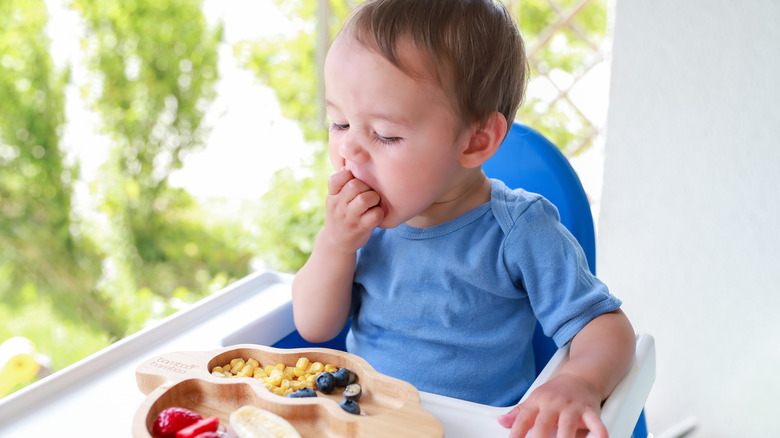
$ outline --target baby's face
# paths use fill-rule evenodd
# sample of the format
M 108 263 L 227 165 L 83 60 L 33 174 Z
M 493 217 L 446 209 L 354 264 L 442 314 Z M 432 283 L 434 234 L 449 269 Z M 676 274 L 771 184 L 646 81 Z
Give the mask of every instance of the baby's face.
M 436 202 L 445 200 L 453 187 L 456 173 L 462 168 L 457 160 L 458 152 L 468 145 L 468 129 L 455 115 L 451 101 L 439 83 L 427 72 L 423 78 L 409 76 L 376 52 L 367 48 L 349 37 L 342 36 L 335 41 L 328 55 L 325 66 L 326 102 L 330 120 L 329 155 L 335 170 L 346 168 L 380 195 L 385 216 L 379 227 L 391 228 L 418 216 Z M 402 62 L 420 72 L 425 72 L 422 55 L 408 43 L 398 49 Z

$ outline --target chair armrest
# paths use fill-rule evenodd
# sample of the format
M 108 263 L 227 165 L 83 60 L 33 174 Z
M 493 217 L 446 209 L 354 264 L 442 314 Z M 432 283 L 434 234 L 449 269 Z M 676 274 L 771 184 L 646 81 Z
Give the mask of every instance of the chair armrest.
M 618 384 L 602 406 L 601 418 L 608 431 L 609 436 L 615 438 L 630 437 L 646 401 L 655 379 L 655 348 L 653 336 L 646 334 L 641 334 L 637 336 L 635 357 L 629 372 Z M 520 401 L 522 403 L 534 390 L 554 377 L 569 358 L 569 343 L 556 352 Z

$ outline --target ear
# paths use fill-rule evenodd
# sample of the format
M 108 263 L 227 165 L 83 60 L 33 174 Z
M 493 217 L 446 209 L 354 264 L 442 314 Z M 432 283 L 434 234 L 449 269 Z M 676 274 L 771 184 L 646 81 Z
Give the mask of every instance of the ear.
M 479 122 L 475 122 L 472 127 L 468 144 L 461 152 L 459 159 L 460 163 L 466 168 L 475 168 L 480 166 L 494 154 L 502 142 L 507 132 L 507 122 L 503 115 L 498 111 L 494 111 L 488 117 L 483 125 Z

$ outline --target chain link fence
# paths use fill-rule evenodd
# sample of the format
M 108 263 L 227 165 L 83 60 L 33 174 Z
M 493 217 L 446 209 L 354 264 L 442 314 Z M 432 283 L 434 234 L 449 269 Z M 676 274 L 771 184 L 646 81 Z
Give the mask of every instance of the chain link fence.
M 598 141 L 602 141 L 605 130 L 609 67 L 606 61 L 609 44 L 608 31 L 608 2 L 604 0 L 509 0 L 507 5 L 517 19 L 526 43 L 526 48 L 531 71 L 526 99 L 517 119 L 535 128 L 550 138 L 569 157 L 577 156 Z

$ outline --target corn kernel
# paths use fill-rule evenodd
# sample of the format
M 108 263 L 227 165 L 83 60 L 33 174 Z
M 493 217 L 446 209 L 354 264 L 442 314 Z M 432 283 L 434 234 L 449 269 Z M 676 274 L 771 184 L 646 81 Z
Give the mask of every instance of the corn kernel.
M 231 369 L 231 373 L 236 374 L 242 369 L 245 364 L 244 360 L 243 359 L 239 359 L 238 361 L 234 363 Z
M 231 367 L 235 366 L 239 361 L 244 362 L 243 359 L 239 358 L 235 358 L 230 361 L 230 363 Z
M 285 392 L 285 390 L 279 387 L 274 387 L 271 391 L 276 394 L 279 395 L 283 396 Z
M 309 367 L 310 361 L 307 357 L 302 357 L 298 359 L 298 360 L 295 367 L 304 371 Z
M 272 373 L 266 380 L 266 382 L 275 386 L 279 386 L 284 378 L 283 374 L 281 372 L 277 373 Z
M 300 389 L 304 388 L 315 389 L 314 386 L 315 386 L 313 382 L 309 381 L 301 381 L 299 390 Z
M 275 366 L 276 369 L 281 370 L 283 371 L 286 367 L 286 365 L 282 363 L 277 363 Z
M 272 371 L 275 367 L 272 365 L 267 365 L 264 369 L 266 373 L 266 374 L 270 375 Z
M 212 370 L 212 372 L 223 372 L 223 368 L 220 366 L 215 366 Z
M 326 364 L 324 367 L 324 371 L 332 373 L 338 370 L 338 369 L 339 368 L 334 365 L 330 364 Z
M 256 368 L 253 373 L 253 377 L 257 378 L 268 377 L 268 375 L 263 368 Z
M 255 359 L 253 358 L 251 358 L 247 360 L 246 363 L 251 364 L 252 364 L 253 368 L 254 366 L 255 368 L 260 366 L 259 362 Z
M 307 370 L 308 375 L 309 374 L 313 374 L 318 373 L 322 371 L 324 367 L 322 363 L 320 362 L 315 362 L 311 364 Z
M 211 374 L 216 377 L 222 377 L 222 378 L 226 377 L 224 373 L 225 372 L 217 371 L 212 371 L 212 373 Z

